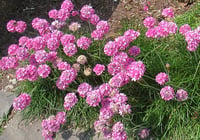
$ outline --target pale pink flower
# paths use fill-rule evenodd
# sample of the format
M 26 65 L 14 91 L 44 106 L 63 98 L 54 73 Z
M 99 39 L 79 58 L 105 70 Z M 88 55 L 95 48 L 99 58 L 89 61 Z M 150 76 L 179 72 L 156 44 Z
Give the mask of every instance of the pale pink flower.
M 183 101 L 187 100 L 188 96 L 188 95 L 187 91 L 183 90 L 184 89 L 179 89 L 178 91 L 177 89 L 176 96 L 177 101 Z
M 82 98 L 86 97 L 88 92 L 92 91 L 92 86 L 87 83 L 81 83 L 78 88 L 77 91 L 81 97 L 84 97 Z
M 156 75 L 156 82 L 161 85 L 164 85 L 165 83 L 165 82 L 169 81 L 169 78 L 167 74 L 163 72 L 162 72 Z
M 39 76 L 43 78 L 47 78 L 51 72 L 51 68 L 46 64 L 41 65 L 39 66 L 37 71 L 38 71 Z
M 29 95 L 26 93 L 22 93 L 21 95 L 14 99 L 13 103 L 13 107 L 14 109 L 19 111 L 23 110 L 28 106 L 30 105 L 31 99 L 30 95 Z
M 75 93 L 69 93 L 65 96 L 64 101 L 64 107 L 67 111 L 71 110 L 71 109 L 78 101 L 77 97 L 76 97 Z
M 165 100 L 166 101 L 168 101 L 174 98 L 174 93 L 175 95 L 174 90 L 171 86 L 164 86 L 166 87 L 162 88 L 160 92 L 161 98 Z

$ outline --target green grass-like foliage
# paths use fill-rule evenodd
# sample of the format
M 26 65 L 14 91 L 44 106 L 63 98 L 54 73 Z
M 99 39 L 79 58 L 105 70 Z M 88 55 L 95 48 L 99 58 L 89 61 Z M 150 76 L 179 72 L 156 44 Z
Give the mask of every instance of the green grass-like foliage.
M 130 44 L 140 47 L 142 53 L 135 60 L 142 60 L 146 66 L 146 70 L 145 74 L 141 80 L 137 82 L 131 82 L 120 89 L 120 91 L 126 94 L 129 98 L 128 102 L 132 107 L 132 113 L 123 117 L 117 115 L 114 117 L 114 121 L 121 121 L 124 125 L 130 139 L 138 139 L 137 134 L 141 128 L 151 128 L 151 137 L 155 139 L 166 139 L 181 140 L 196 139 L 200 138 L 200 104 L 199 106 L 200 98 L 199 94 L 200 92 L 200 51 L 199 47 L 195 52 L 189 52 L 186 48 L 187 45 L 183 36 L 177 33 L 166 38 L 154 39 L 150 39 L 145 36 L 146 29 L 138 23 L 139 20 L 136 19 L 132 20 L 124 20 L 120 34 L 129 29 L 140 30 L 141 35 L 134 41 Z M 31 94 L 32 98 L 32 103 L 24 112 L 26 118 L 30 118 L 39 117 L 46 118 L 50 115 L 62 110 L 64 110 L 63 105 L 64 96 L 69 92 L 75 92 L 79 84 L 83 82 L 87 82 L 95 87 L 109 80 L 111 76 L 105 72 L 101 77 L 93 75 L 86 77 L 83 73 L 84 66 L 82 66 L 76 80 L 65 91 L 61 91 L 56 88 L 55 83 L 60 74 L 58 70 L 53 70 L 50 76 L 46 79 L 40 79 L 34 83 L 26 81 L 21 83 L 20 90 Z M 71 111 L 67 112 L 67 124 L 82 128 L 90 128 L 98 117 L 100 107 L 94 108 L 87 105 L 84 98 L 78 97 L 79 101 Z M 72 64 L 76 62 L 75 57 L 81 54 L 88 56 L 88 67 L 93 68 L 97 62 L 98 63 L 107 65 L 111 59 L 103 53 L 103 47 L 107 41 L 94 41 L 88 51 L 78 50 L 78 54 L 74 57 L 70 58 L 63 54 L 62 55 L 63 60 Z M 171 80 L 165 84 L 172 86 L 176 91 L 180 88 L 185 89 L 188 93 L 189 97 L 188 100 L 181 102 L 175 100 L 165 101 L 161 98 L 159 92 L 163 86 L 159 86 L 155 81 L 155 76 L 160 72 L 167 72 Z M 192 28 L 196 28 L 199 24 L 200 3 L 196 3 L 195 7 L 182 15 L 176 17 L 175 20 L 178 26 L 188 23 Z M 78 31 L 77 36 L 79 37 L 83 34 Z M 170 66 L 170 68 L 166 68 L 167 62 Z M 63 52 L 60 49 L 60 54 Z

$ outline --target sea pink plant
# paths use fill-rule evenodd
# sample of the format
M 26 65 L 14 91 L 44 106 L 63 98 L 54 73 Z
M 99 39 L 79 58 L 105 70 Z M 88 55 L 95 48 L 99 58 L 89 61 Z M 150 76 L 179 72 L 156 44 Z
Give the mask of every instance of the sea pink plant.
M 93 67 L 93 71 L 94 71 L 97 76 L 98 74 L 98 76 L 102 74 L 105 69 L 105 66 L 101 64 L 96 64 L 94 68 Z
M 13 33 L 13 32 L 17 31 L 15 29 L 16 24 L 16 20 L 10 20 L 7 24 L 7 29 L 8 31 Z
M 8 54 L 12 56 L 15 56 L 16 54 L 16 52 L 19 47 L 17 44 L 11 44 L 8 49 Z
M 109 84 L 114 87 L 118 87 L 118 88 L 123 86 L 129 82 L 130 80 L 129 76 L 124 72 L 121 72 L 117 74 L 110 79 Z
M 129 54 L 133 56 L 134 56 L 134 57 L 139 55 L 141 51 L 139 47 L 135 46 L 132 46 L 128 51 Z
M 183 35 L 185 35 L 188 31 L 192 31 L 191 27 L 187 24 L 182 25 L 179 29 L 179 32 Z
M 35 54 L 35 58 L 36 62 L 40 64 L 45 63 L 48 59 L 48 53 L 44 50 L 38 50 L 40 51 L 36 51 Z
M 60 45 L 59 40 L 56 38 L 49 38 L 47 41 L 47 48 L 52 51 L 55 51 Z
M 66 62 L 59 62 L 57 65 L 58 70 L 67 70 L 71 69 L 71 65 Z
M 144 139 L 148 137 L 150 132 L 150 129 L 145 128 L 141 130 L 138 134 L 138 136 L 142 139 Z
M 94 107 L 98 106 L 101 101 L 101 95 L 99 90 L 97 89 L 98 90 L 94 90 L 87 93 L 87 96 L 86 101 L 90 106 Z
M 146 17 L 143 22 L 144 26 L 147 28 L 151 28 L 155 26 L 156 20 L 155 18 L 151 17 Z
M 29 38 L 25 36 L 23 36 L 19 38 L 18 42 L 19 46 L 23 46 L 22 47 L 26 46 L 27 42 L 27 41 Z
M 17 24 L 15 28 L 16 32 L 17 32 L 21 33 L 25 31 L 27 26 L 25 22 L 23 21 L 17 21 Z
M 28 106 L 30 105 L 31 99 L 30 95 L 29 95 L 26 93 L 22 93 L 21 95 L 14 99 L 13 103 L 13 107 L 14 109 L 19 111 L 23 110 Z
M 163 72 L 162 72 L 158 74 L 157 74 L 155 79 L 158 84 L 163 85 L 165 84 L 165 82 L 169 81 L 169 78 L 167 74 Z
M 75 44 L 71 43 L 69 43 L 65 45 L 63 49 L 64 53 L 68 56 L 71 57 L 77 53 L 77 46 L 76 48 Z
M 176 96 L 177 101 L 183 101 L 187 100 L 188 96 L 188 95 L 187 91 L 183 90 L 184 89 L 179 89 L 178 91 L 177 89 Z
M 81 37 L 81 38 L 77 40 L 77 46 L 82 49 L 87 50 L 92 42 L 91 39 L 88 38 L 84 36 Z
M 108 41 L 104 47 L 104 53 L 109 56 L 111 56 L 115 55 L 118 51 L 119 49 L 117 44 L 116 46 L 116 42 L 110 41 L 109 42 Z
M 64 124 L 66 121 L 66 113 L 63 111 L 59 112 L 56 114 L 56 119 L 59 124 Z
M 174 10 L 173 12 L 172 8 L 165 8 L 164 10 L 163 8 L 162 15 L 164 17 L 173 18 L 174 16 Z
M 113 76 L 122 71 L 123 69 L 120 63 L 116 62 L 112 62 L 108 64 L 107 67 L 108 72 Z
M 47 78 L 51 72 L 51 68 L 46 64 L 41 65 L 39 66 L 37 71 L 38 71 L 39 76 L 43 78 Z
M 77 92 L 78 92 L 80 96 L 84 98 L 85 97 L 87 97 L 87 93 L 91 91 L 92 91 L 92 86 L 87 83 L 84 83 L 80 84 L 77 90 Z
M 88 5 L 84 5 L 80 11 L 80 13 L 82 20 L 89 20 L 91 17 L 95 12 L 95 11 L 92 7 Z
M 111 86 L 107 83 L 103 83 L 105 84 L 100 85 L 99 90 L 102 97 L 107 96 L 109 96 L 112 91 L 112 90 Z
M 166 87 L 162 88 L 160 92 L 161 98 L 165 100 L 166 101 L 168 101 L 174 98 L 174 93 L 175 95 L 174 90 L 171 86 L 164 86 Z
M 63 35 L 60 39 L 62 45 L 64 46 L 70 43 L 75 43 L 75 39 L 76 40 L 74 35 L 68 34 L 64 34 L 66 35 Z
M 16 58 L 19 60 L 24 60 L 28 58 L 29 56 L 29 54 L 28 49 L 27 49 L 23 47 L 19 47 L 16 51 Z
M 96 14 L 92 14 L 90 19 L 90 23 L 94 25 L 96 25 L 99 21 L 100 19 L 98 15 Z
M 49 18 L 56 19 L 54 20 L 58 19 L 58 11 L 55 9 L 51 9 L 53 10 L 50 10 L 48 14 L 49 16 Z
M 124 129 L 124 127 L 122 123 L 120 122 L 118 122 L 114 124 L 112 128 L 112 140 L 126 140 L 127 139 L 127 135 Z
M 28 73 L 26 68 L 20 68 L 16 70 L 16 78 L 18 81 L 22 81 L 27 79 L 28 77 Z
M 13 69 L 14 69 L 19 65 L 18 60 L 16 57 L 2 57 L 2 59 L 0 61 L 0 69 L 4 70 Z
M 64 107 L 67 111 L 71 110 L 71 109 L 78 101 L 77 97 L 76 97 L 75 93 L 69 93 L 65 96 L 64 101 Z
M 26 67 L 27 75 L 27 79 L 30 81 L 36 81 L 37 80 L 39 76 L 37 71 L 37 67 L 34 65 L 29 65 Z

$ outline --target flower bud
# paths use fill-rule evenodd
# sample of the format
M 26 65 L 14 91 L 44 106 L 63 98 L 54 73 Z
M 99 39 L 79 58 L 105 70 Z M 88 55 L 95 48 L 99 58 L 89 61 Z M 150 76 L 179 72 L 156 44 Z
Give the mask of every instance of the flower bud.
M 81 55 L 77 58 L 77 62 L 80 64 L 84 65 L 87 61 L 87 57 L 83 55 Z
M 90 68 L 86 68 L 84 71 L 84 75 L 86 76 L 90 76 L 92 72 L 92 69 Z
M 80 71 L 80 64 L 79 63 L 75 63 L 71 66 L 78 72 Z
M 166 65 L 167 70 L 168 69 L 170 68 L 170 64 L 168 62 Z

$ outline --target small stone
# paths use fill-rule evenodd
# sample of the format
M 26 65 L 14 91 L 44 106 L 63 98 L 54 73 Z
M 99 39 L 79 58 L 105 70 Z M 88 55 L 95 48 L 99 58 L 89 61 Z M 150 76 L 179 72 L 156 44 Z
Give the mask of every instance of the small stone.
M 12 85 L 7 85 L 5 88 L 5 90 L 9 89 L 13 89 L 15 87 Z

